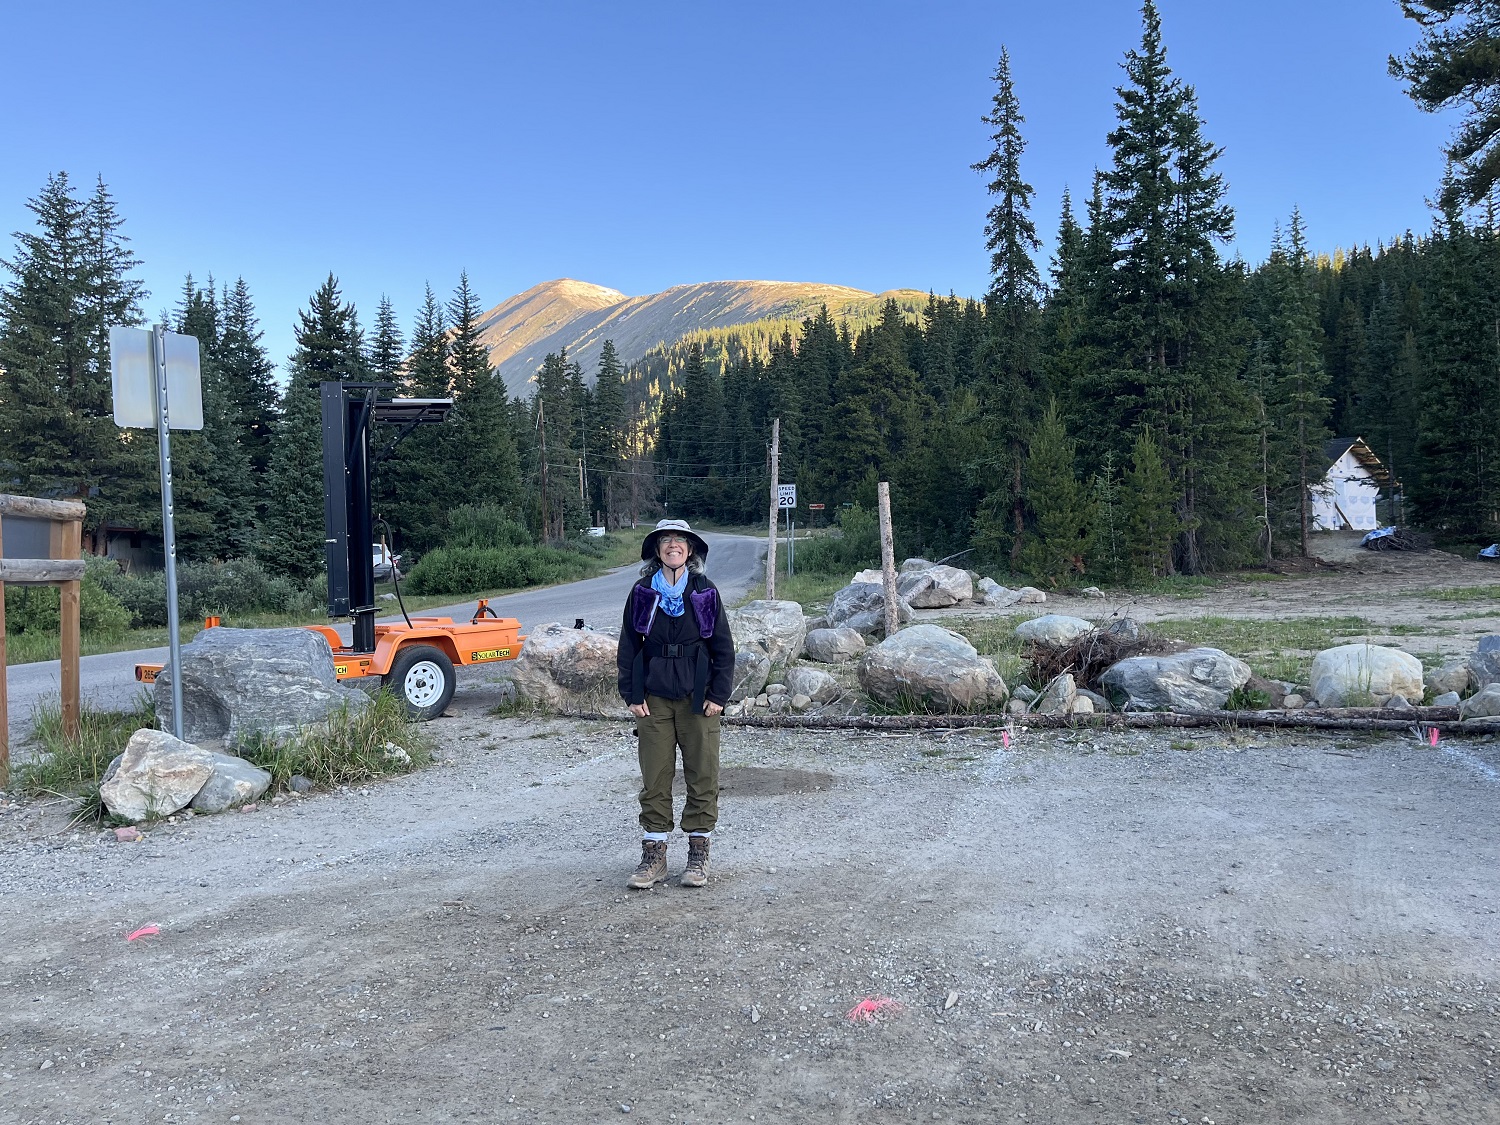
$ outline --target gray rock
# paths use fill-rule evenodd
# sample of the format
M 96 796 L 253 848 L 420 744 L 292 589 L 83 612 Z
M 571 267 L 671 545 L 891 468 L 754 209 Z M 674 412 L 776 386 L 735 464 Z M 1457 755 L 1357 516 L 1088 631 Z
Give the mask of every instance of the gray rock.
M 1469 658 L 1468 665 L 1473 675 L 1472 686 L 1479 688 L 1495 683 L 1500 683 L 1500 634 L 1485 635 L 1479 639 L 1475 653 Z
M 1413 710 L 1413 705 L 1405 697 L 1399 694 L 1395 694 L 1387 698 L 1382 704 L 1385 709 L 1392 710 Z
M 730 699 L 736 702 L 756 697 L 764 691 L 771 670 L 769 657 L 757 650 L 741 649 L 735 653 L 735 667 L 733 687 Z
M 99 787 L 103 804 L 112 815 L 133 821 L 161 818 L 185 809 L 211 776 L 215 767 L 211 753 L 163 731 L 140 729 L 132 735 L 113 775 Z
M 866 651 L 859 665 L 859 680 L 867 695 L 889 705 L 923 707 L 946 711 L 977 711 L 1003 703 L 1007 694 L 1003 680 L 990 662 L 981 657 L 965 638 L 934 625 L 922 624 L 901 631 Z
M 1306 701 L 1302 695 L 1295 693 L 1289 693 L 1284 697 L 1282 707 L 1287 710 L 1298 710 L 1303 709 L 1306 705 Z
M 1052 648 L 1064 648 L 1083 634 L 1091 632 L 1094 628 L 1091 622 L 1079 618 L 1063 615 L 1049 614 L 1022 622 L 1015 628 L 1015 634 L 1024 641 Z
M 1018 684 L 1011 692 L 1012 697 L 1030 703 L 1038 697 L 1038 693 L 1026 684 Z
M 787 684 L 780 682 L 767 684 L 764 690 L 766 694 L 773 696 L 790 694 Z
M 190 807 L 198 812 L 219 813 L 238 806 L 255 802 L 269 789 L 272 779 L 270 773 L 236 756 L 212 752 L 212 774 L 190 802 Z
M 1090 586 L 1083 588 L 1080 592 L 1085 598 L 1096 599 L 1103 599 L 1105 596 L 1104 592 L 1096 586 Z
M 1094 706 L 1091 699 L 1082 695 L 1076 695 L 1069 707 L 1068 714 L 1090 714 L 1094 712 Z
M 926 569 L 908 572 L 904 571 L 898 583 L 898 591 L 901 597 L 909 602 L 913 608 L 946 608 L 972 599 L 973 587 L 967 572 L 950 566 L 934 565 Z
M 1007 588 L 986 577 L 979 579 L 975 586 L 975 599 L 990 608 L 1005 608 L 1018 603 L 1021 596 L 1020 591 Z
M 1424 672 L 1424 686 L 1435 695 L 1452 692 L 1461 694 L 1468 691 L 1474 686 L 1472 670 L 1467 662 L 1454 662 L 1446 664 L 1436 670 Z
M 932 561 L 916 557 L 905 559 L 900 565 L 899 574 L 904 575 L 929 570 L 938 564 Z
M 294 774 L 289 779 L 288 785 L 293 792 L 299 794 L 305 794 L 311 792 L 315 787 L 312 780 L 300 774 Z
M 1041 695 L 1031 706 L 1031 712 L 1038 714 L 1066 714 L 1071 713 L 1074 701 L 1077 697 L 1077 689 L 1073 676 L 1068 673 L 1062 673 L 1054 678 Z
M 1450 691 L 1433 697 L 1432 706 L 1439 707 L 1456 707 L 1460 705 L 1461 701 L 1460 694 L 1456 691 Z
M 762 693 L 754 697 L 754 705 L 758 707 L 768 707 L 771 701 L 769 695 Z
M 805 710 L 813 704 L 813 700 L 808 696 L 804 694 L 794 694 L 791 698 L 791 705 L 794 710 L 801 711 Z
M 1027 702 L 1018 698 L 1012 698 L 1006 706 L 1007 713 L 1018 716 L 1027 714 L 1028 710 L 1028 706 Z
M 825 614 L 816 617 L 806 616 L 804 620 L 805 632 L 810 633 L 816 630 L 825 629 L 830 627 Z
M 328 642 L 319 632 L 296 628 L 253 630 L 220 627 L 204 630 L 182 650 L 183 737 L 190 742 L 222 741 L 233 746 L 250 734 L 284 735 L 325 720 L 343 708 L 358 714 L 372 706 L 369 695 L 338 683 Z M 154 690 L 157 716 L 164 728 L 172 728 L 171 669 L 165 667 L 155 681 Z
M 1021 588 L 1018 592 L 1018 604 L 1041 604 L 1047 600 L 1046 593 L 1036 588 L 1027 586 Z
M 1077 696 L 1089 700 L 1092 705 L 1093 711 L 1099 713 L 1108 713 L 1112 709 L 1109 701 L 1102 695 L 1080 686 L 1077 690 Z
M 554 709 L 588 708 L 604 702 L 617 700 L 617 663 L 618 639 L 609 632 L 574 628 L 553 621 L 531 629 L 519 657 L 505 666 L 500 674 L 513 683 L 518 697 L 529 702 Z
M 1246 664 L 1217 649 L 1203 647 L 1171 655 L 1130 657 L 1115 664 L 1100 677 L 1100 683 L 1127 696 L 1126 709 L 1188 711 L 1221 709 L 1233 691 L 1247 682 L 1252 672 Z
M 854 583 L 836 592 L 827 614 L 831 626 L 850 628 L 867 637 L 883 636 L 885 631 L 884 616 L 884 593 L 882 585 L 867 583 Z M 898 598 L 898 621 L 904 623 L 911 620 L 911 606 Z
M 842 689 L 838 680 L 833 676 L 819 669 L 800 666 L 789 671 L 787 675 L 787 689 L 793 696 L 802 695 L 807 696 L 811 702 L 826 703 L 838 696 Z
M 1138 641 L 1141 635 L 1141 629 L 1138 623 L 1129 617 L 1114 620 L 1104 631 L 1115 639 L 1130 643 Z
M 814 629 L 807 634 L 805 642 L 805 655 L 810 659 L 825 663 L 843 663 L 857 658 L 867 648 L 864 636 L 856 630 L 846 627 Z
M 1460 719 L 1500 716 L 1500 683 L 1493 683 L 1486 686 L 1476 694 L 1463 701 L 1460 707 Z
M 1369 705 L 1375 700 L 1398 694 L 1408 698 L 1423 698 L 1423 667 L 1416 657 L 1397 649 L 1365 644 L 1350 644 L 1324 650 L 1315 657 L 1311 669 L 1312 691 L 1322 707 Z
M 783 600 L 757 600 L 727 613 L 736 648 L 762 651 L 769 658 L 772 675 L 781 672 L 802 654 L 806 633 L 806 622 L 799 603 Z

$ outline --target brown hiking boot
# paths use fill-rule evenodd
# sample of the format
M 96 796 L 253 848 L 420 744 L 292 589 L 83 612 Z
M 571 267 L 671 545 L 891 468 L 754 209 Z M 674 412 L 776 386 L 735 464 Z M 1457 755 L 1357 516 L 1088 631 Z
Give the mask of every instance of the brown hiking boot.
M 629 877 L 627 885 L 631 889 L 649 889 L 656 883 L 667 879 L 667 843 L 663 841 L 643 840 L 641 862 Z
M 680 878 L 679 885 L 686 887 L 702 887 L 708 882 L 709 864 L 710 838 L 706 836 L 689 835 L 689 856 L 687 866 Z

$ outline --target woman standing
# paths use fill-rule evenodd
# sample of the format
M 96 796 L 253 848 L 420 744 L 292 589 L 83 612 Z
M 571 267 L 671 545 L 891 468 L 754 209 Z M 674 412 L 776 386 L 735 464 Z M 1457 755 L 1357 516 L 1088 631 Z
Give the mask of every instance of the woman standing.
M 735 659 L 732 637 L 718 591 L 702 572 L 709 546 L 682 520 L 661 520 L 643 542 L 641 579 L 633 586 L 624 611 L 617 658 L 619 692 L 636 719 L 642 781 L 639 822 L 643 830 L 641 862 L 627 881 L 630 888 L 646 889 L 667 878 L 667 842 L 673 827 L 672 786 L 679 746 L 688 795 L 679 825 L 689 838 L 689 858 L 679 885 L 699 888 L 708 882 L 710 837 L 716 822 L 719 782 L 720 717 L 732 691 Z

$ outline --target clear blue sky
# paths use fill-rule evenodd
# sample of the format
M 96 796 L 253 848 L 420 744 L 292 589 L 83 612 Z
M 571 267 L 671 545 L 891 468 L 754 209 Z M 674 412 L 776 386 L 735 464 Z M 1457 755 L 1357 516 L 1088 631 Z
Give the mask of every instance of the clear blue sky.
M 957 0 L 943 4 L 761 0 L 753 5 L 680 0 L 483 2 L 86 3 L 7 4 L 0 13 L 7 63 L 0 71 L 0 248 L 30 220 L 23 203 L 58 169 L 88 187 L 101 174 L 116 195 L 151 290 L 150 314 L 175 301 L 183 275 L 248 280 L 275 361 L 290 353 L 295 312 L 331 270 L 368 323 L 381 293 L 389 294 L 407 331 L 426 281 L 445 299 L 465 268 L 486 307 L 547 278 L 571 276 L 637 294 L 697 280 L 780 279 L 979 295 L 987 284 L 982 180 L 967 166 L 986 155 L 990 78 L 1002 44 L 1009 48 L 1029 142 L 1024 173 L 1037 189 L 1034 217 L 1050 245 L 1065 184 L 1082 198 L 1106 148 L 1123 53 L 1140 41 L 1139 7 L 1133 0 Z M 1415 41 L 1394 0 L 1160 0 L 1170 65 L 1198 90 L 1209 138 L 1221 146 L 1243 257 L 1262 259 L 1275 222 L 1300 204 L 1314 249 L 1371 242 L 1427 227 L 1449 121 L 1420 114 L 1386 73 L 1386 57 Z

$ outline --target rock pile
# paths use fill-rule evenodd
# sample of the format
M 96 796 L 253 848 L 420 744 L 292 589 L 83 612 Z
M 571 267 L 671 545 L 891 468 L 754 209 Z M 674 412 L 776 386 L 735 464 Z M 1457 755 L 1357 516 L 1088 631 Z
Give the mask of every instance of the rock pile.
M 112 762 L 99 789 L 103 803 L 112 815 L 133 821 L 163 818 L 190 806 L 198 812 L 219 812 L 257 800 L 270 786 L 271 774 L 237 757 L 206 750 L 159 730 L 141 729 L 131 736 L 124 752 Z

